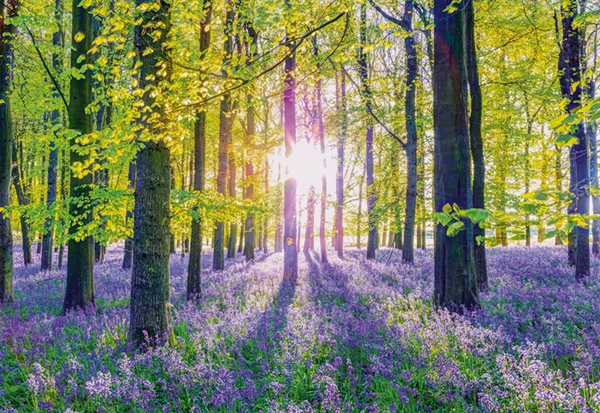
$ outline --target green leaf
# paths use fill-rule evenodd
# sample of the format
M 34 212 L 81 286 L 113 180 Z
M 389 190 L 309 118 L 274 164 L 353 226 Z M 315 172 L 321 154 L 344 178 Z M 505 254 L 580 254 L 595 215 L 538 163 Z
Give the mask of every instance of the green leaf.
M 448 236 L 452 237 L 458 234 L 460 231 L 464 229 L 464 223 L 461 221 L 455 221 L 448 226 L 447 233 Z

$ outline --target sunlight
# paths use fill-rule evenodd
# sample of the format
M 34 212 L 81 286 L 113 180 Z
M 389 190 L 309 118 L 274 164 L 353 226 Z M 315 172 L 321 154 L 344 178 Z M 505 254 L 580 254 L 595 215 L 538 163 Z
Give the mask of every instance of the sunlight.
M 281 165 L 284 180 L 294 176 L 297 182 L 297 196 L 300 197 L 309 193 L 311 185 L 318 189 L 321 187 L 321 177 L 327 172 L 323 165 L 323 156 L 317 148 L 303 139 L 298 141 L 295 146 L 291 157 L 288 160 L 283 153 L 276 155 L 274 166 Z

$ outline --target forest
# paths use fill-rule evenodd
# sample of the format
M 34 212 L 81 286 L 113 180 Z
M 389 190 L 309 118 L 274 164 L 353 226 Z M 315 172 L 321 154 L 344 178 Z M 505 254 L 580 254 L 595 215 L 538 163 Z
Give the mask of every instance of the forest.
M 600 193 L 597 145 L 600 7 L 599 0 L 268 0 L 2 0 L 0 20 L 0 413 L 241 412 L 279 413 L 322 412 L 600 412 Z

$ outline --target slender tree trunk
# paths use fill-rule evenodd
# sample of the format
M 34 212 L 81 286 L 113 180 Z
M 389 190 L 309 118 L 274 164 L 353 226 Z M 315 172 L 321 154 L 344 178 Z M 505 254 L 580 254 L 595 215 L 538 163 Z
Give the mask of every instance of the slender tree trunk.
M 303 252 L 306 253 L 313 248 L 314 224 L 315 210 L 316 198 L 315 187 L 311 185 L 307 198 L 307 222 L 305 230 L 305 239 L 304 243 Z
M 218 164 L 217 187 L 217 191 L 226 197 L 227 170 L 229 149 L 229 143 L 231 139 L 232 123 L 233 119 L 232 114 L 232 100 L 231 93 L 226 93 L 221 100 L 220 114 L 219 147 Z M 233 26 L 235 15 L 231 1 L 227 1 L 227 7 L 225 27 L 226 39 L 224 44 L 223 75 L 227 76 L 227 68 L 231 61 L 231 56 L 233 52 Z M 225 224 L 222 222 L 217 222 L 215 228 L 214 235 L 213 270 L 219 271 L 224 269 Z
M 345 70 L 341 68 L 340 73 L 341 77 L 340 88 L 340 100 L 337 108 L 341 111 L 341 130 L 338 138 L 337 147 L 337 160 L 336 183 L 336 196 L 335 237 L 335 247 L 339 258 L 343 258 L 344 242 L 343 210 L 344 202 L 344 163 L 345 141 L 347 133 L 347 126 L 346 87 Z
M 129 237 L 125 240 L 124 247 L 124 252 L 122 266 L 123 269 L 130 269 L 132 265 L 133 251 L 133 239 Z M 129 163 L 128 176 L 128 189 L 133 193 L 135 186 L 135 175 L 136 167 L 133 161 Z M 126 224 L 133 219 L 133 212 L 129 208 L 126 213 Z
M 469 129 L 470 147 L 473 164 L 472 200 L 474 208 L 485 209 L 485 164 L 481 129 L 482 121 L 482 96 L 479 78 L 475 37 L 475 18 L 473 1 L 469 1 L 465 9 L 466 29 L 466 54 L 467 74 L 471 103 L 471 110 L 469 118 Z M 486 253 L 484 237 L 486 231 L 478 225 L 473 225 L 475 271 L 477 279 L 477 284 L 480 291 L 487 291 L 488 282 Z
M 253 91 L 248 93 L 247 97 L 246 132 L 246 144 L 250 149 L 254 140 L 254 136 L 256 132 L 255 115 L 254 100 Z M 249 212 L 245 221 L 245 246 L 244 253 L 247 261 L 254 259 L 255 247 L 254 241 L 255 237 L 254 228 L 255 217 L 253 213 Z M 246 163 L 246 177 L 248 184 L 245 190 L 245 198 L 250 200 L 254 199 L 254 166 L 252 158 L 253 154 L 249 148 Z M 247 63 L 252 64 L 256 55 L 257 39 L 258 34 L 250 24 L 247 27 L 251 42 L 248 46 L 249 54 Z
M 21 172 L 22 156 L 18 156 L 16 148 L 16 142 L 13 142 L 12 155 L 12 160 L 13 164 L 12 169 L 12 180 L 18 203 L 22 207 L 26 207 L 29 203 L 23 183 Z M 22 238 L 22 248 L 24 256 L 24 264 L 28 265 L 33 263 L 32 255 L 31 236 L 29 230 L 29 225 L 27 221 L 27 213 L 24 209 L 20 215 L 20 222 Z
M 63 306 L 63 311 L 80 308 L 85 309 L 95 307 L 94 276 L 93 272 L 94 262 L 94 241 L 91 235 L 87 235 L 75 237 L 84 227 L 92 222 L 93 214 L 90 196 L 93 182 L 93 172 L 88 169 L 83 176 L 72 169 L 70 179 L 70 197 L 79 201 L 70 203 L 69 213 L 75 220 L 69 229 L 66 291 Z M 70 86 L 69 117 L 69 127 L 84 136 L 93 133 L 92 114 L 85 109 L 92 103 L 92 73 L 88 70 L 79 77 L 71 77 Z M 79 70 L 92 64 L 90 51 L 93 40 L 93 17 L 90 9 L 79 5 L 79 1 L 73 0 L 72 7 L 72 31 L 71 68 Z M 71 138 L 70 144 L 70 165 L 82 164 L 86 165 L 91 157 L 84 151 L 78 137 Z M 76 40 L 83 33 L 83 39 Z
M 590 185 L 596 187 L 599 185 L 598 174 L 598 160 L 597 137 L 597 123 L 594 121 L 588 123 L 586 130 L 588 137 L 590 148 Z M 595 218 L 592 222 L 592 251 L 595 256 L 600 255 L 600 220 Z M 600 197 L 594 196 L 592 200 L 593 212 L 594 215 L 600 215 Z M 591 81 L 589 86 L 590 98 L 594 97 L 593 92 L 595 89 L 595 82 Z
M 232 148 L 232 142 L 230 139 L 230 152 L 228 157 L 229 167 L 229 176 L 228 189 L 229 197 L 232 199 L 236 197 L 236 167 L 235 156 L 234 152 Z M 237 229 L 237 222 L 233 220 L 230 224 L 230 228 L 229 233 L 227 258 L 235 258 L 236 253 Z M 230 132 L 230 136 L 232 135 Z
M 417 195 L 417 149 L 418 141 L 416 125 L 416 106 L 415 102 L 416 94 L 416 84 L 418 67 L 417 58 L 417 54 L 412 26 L 413 4 L 411 0 L 406 0 L 403 19 L 404 24 L 407 30 L 407 35 L 404 39 L 407 65 L 407 72 L 405 98 L 405 119 L 407 134 L 406 146 L 407 174 L 406 205 L 404 227 L 404 237 L 402 257 L 402 261 L 414 263 L 414 239 Z
M 445 204 L 456 204 L 463 209 L 471 208 L 471 172 L 466 98 L 467 84 L 465 38 L 465 13 L 464 8 L 449 14 L 446 9 L 452 4 L 452 0 L 435 0 L 434 7 L 434 166 L 435 210 L 441 212 Z M 438 223 L 436 227 L 436 243 L 434 255 L 434 304 L 438 307 L 445 307 L 460 311 L 462 306 L 470 308 L 479 306 L 477 285 L 473 262 L 473 239 L 472 224 L 466 220 L 462 231 L 450 238 L 446 232 L 447 228 Z
M 54 73 L 61 74 L 63 63 L 58 50 L 62 50 L 64 43 L 63 39 L 64 35 L 61 22 L 64 11 L 62 0 L 55 0 L 55 10 L 54 19 L 58 29 L 53 33 L 52 44 L 55 49 L 52 56 L 52 64 Z M 47 204 L 47 208 L 49 211 L 56 200 L 57 192 L 57 180 L 58 150 L 53 139 L 50 143 L 50 147 L 48 171 Z M 45 224 L 45 229 L 42 242 L 41 271 L 52 269 L 52 251 L 54 234 L 53 227 L 53 217 L 47 217 Z M 53 126 L 57 124 L 59 119 L 59 109 L 54 109 L 51 114 L 51 123 Z M 54 98 L 59 97 L 56 92 Z
M 581 42 L 580 28 L 574 27 L 573 22 L 578 13 L 578 0 L 569 0 L 561 6 L 562 22 L 562 41 L 558 67 L 560 74 L 561 91 L 563 98 L 567 100 L 567 113 L 573 113 L 581 107 L 582 90 L 580 82 L 581 78 Z M 589 197 L 586 191 L 590 181 L 589 174 L 587 139 L 583 122 L 581 122 L 574 133 L 578 140 L 570 149 L 571 171 L 571 191 L 575 197 L 569 212 L 575 214 L 588 215 L 589 205 Z M 589 228 L 577 226 L 573 231 L 574 236 L 569 238 L 569 260 L 575 263 L 576 269 L 576 279 L 581 280 L 589 276 L 590 271 L 589 242 Z
M 357 249 L 361 249 L 361 234 L 362 212 L 363 191 L 364 181 L 364 173 L 360 175 L 359 184 L 358 205 L 357 218 L 357 222 L 356 243 Z
M 366 177 L 367 183 L 366 187 L 367 191 L 368 232 L 367 255 L 367 259 L 376 259 L 377 237 L 377 219 L 375 212 L 376 197 L 374 185 L 374 173 L 373 169 L 374 165 L 373 156 L 373 126 L 370 117 L 367 121 L 366 144 Z M 366 8 L 366 3 L 363 3 L 361 7 L 360 34 L 359 66 L 361 82 L 361 95 L 368 112 L 370 109 L 372 96 L 369 83 L 368 74 L 368 54 L 364 51 L 367 45 Z
M 141 345 L 149 340 L 162 339 L 168 335 L 174 344 L 174 337 L 170 327 L 171 322 L 169 277 L 170 247 L 171 234 L 170 229 L 171 154 L 163 135 L 167 130 L 167 121 L 159 96 L 166 90 L 162 83 L 168 81 L 171 71 L 169 63 L 164 63 L 164 56 L 169 56 L 167 41 L 171 25 L 170 18 L 170 4 L 162 1 L 158 10 L 148 6 L 148 0 L 136 0 L 137 9 L 145 7 L 139 22 L 135 27 L 134 45 L 140 64 L 140 87 L 144 92 L 142 99 L 145 108 L 149 109 L 139 120 L 143 132 L 156 138 L 147 141 L 139 151 L 136 162 L 136 185 L 135 190 L 133 258 L 132 272 L 129 337 L 135 345 Z M 147 53 L 148 47 L 152 47 L 152 53 Z
M 283 239 L 284 259 L 284 264 L 283 279 L 295 283 L 298 275 L 298 260 L 297 239 L 296 216 L 296 193 L 297 185 L 295 177 L 290 176 L 285 180 L 284 187 L 284 235 Z M 284 106 L 284 119 L 285 141 L 286 158 L 291 158 L 296 141 L 296 84 L 294 72 L 296 65 L 295 56 L 295 52 L 290 44 L 290 50 L 291 54 L 285 61 L 285 85 L 283 98 Z

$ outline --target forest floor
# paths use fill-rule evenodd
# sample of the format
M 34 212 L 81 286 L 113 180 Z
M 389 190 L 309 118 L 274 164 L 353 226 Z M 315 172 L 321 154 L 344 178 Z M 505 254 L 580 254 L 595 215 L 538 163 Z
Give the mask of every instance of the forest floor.
M 433 267 L 432 250 L 418 251 L 414 267 L 400 263 L 399 252 L 382 249 L 376 263 L 364 260 L 364 251 L 348 250 L 344 261 L 330 255 L 331 264 L 321 265 L 316 255 L 300 255 L 300 275 L 297 285 L 281 284 L 282 254 L 260 255 L 249 264 L 239 255 L 222 273 L 203 271 L 203 298 L 198 306 L 184 301 L 187 259 L 173 254 L 171 264 L 173 323 L 178 345 L 153 348 L 149 351 L 133 351 L 127 343 L 129 313 L 130 273 L 120 269 L 123 247 L 111 247 L 104 262 L 96 266 L 96 290 L 97 314 L 73 313 L 59 317 L 64 291 L 65 270 L 41 273 L 37 265 L 26 268 L 15 258 L 15 303 L 0 311 L 0 412 L 275 412 L 600 412 L 600 299 L 599 260 L 592 260 L 592 275 L 586 285 L 574 282 L 574 270 L 566 264 L 565 247 L 516 247 L 488 249 L 490 292 L 481 295 L 483 310 L 460 316 L 431 310 Z M 211 254 L 203 255 L 203 269 L 210 266 Z

